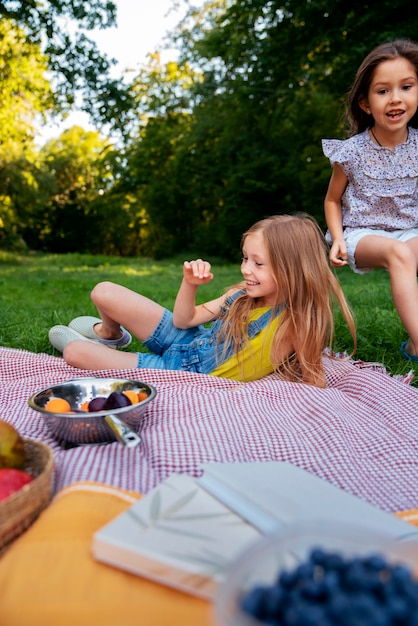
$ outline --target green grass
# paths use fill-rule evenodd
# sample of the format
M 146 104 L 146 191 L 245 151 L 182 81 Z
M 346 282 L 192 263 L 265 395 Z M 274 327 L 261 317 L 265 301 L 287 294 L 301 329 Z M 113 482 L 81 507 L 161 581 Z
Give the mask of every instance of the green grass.
M 49 343 L 47 337 L 49 328 L 56 324 L 67 324 L 75 316 L 89 314 L 95 315 L 96 311 L 89 298 L 90 291 L 95 284 L 103 280 L 111 280 L 141 293 L 171 309 L 181 280 L 183 257 L 159 262 L 140 258 L 124 258 L 73 254 L 59 255 L 22 255 L 0 252 L 0 345 L 37 352 L 57 354 Z M 399 346 L 407 337 L 392 302 L 388 274 L 383 271 L 374 271 L 366 275 L 356 275 L 348 268 L 342 268 L 337 273 L 356 318 L 358 337 L 358 348 L 355 359 L 383 363 L 392 374 L 403 374 L 418 367 L 400 357 Z M 217 297 L 226 286 L 240 280 L 239 267 L 211 259 L 216 280 L 199 290 L 199 301 Z M 337 312 L 335 350 L 351 351 L 352 341 L 339 312 Z M 132 350 L 141 350 L 140 344 L 134 340 Z
M 394 307 L 391 293 L 388 273 L 383 270 L 376 270 L 364 275 L 356 274 L 346 267 L 336 272 L 354 314 L 357 328 L 357 340 L 358 346 L 355 358 L 365 361 L 375 361 L 383 364 L 393 374 L 404 374 L 413 369 L 418 375 L 418 366 L 404 359 L 399 352 L 401 342 L 407 340 L 407 335 Z M 349 335 L 341 320 L 341 314 L 336 314 L 338 347 L 342 349 L 349 344 Z

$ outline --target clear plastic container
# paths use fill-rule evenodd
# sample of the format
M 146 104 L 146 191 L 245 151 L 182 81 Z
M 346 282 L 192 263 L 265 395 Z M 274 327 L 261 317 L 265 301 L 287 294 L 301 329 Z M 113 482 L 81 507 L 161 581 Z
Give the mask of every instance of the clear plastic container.
M 410 535 L 406 534 L 402 541 L 395 541 L 387 535 L 375 532 L 369 527 L 338 525 L 318 521 L 313 523 L 298 524 L 282 530 L 271 536 L 262 538 L 242 553 L 231 567 L 224 582 L 220 587 L 214 604 L 215 622 L 217 626 L 262 626 L 262 622 L 254 619 L 240 609 L 239 602 L 243 595 L 257 585 L 263 584 L 270 585 L 276 581 L 279 574 L 284 571 L 293 571 L 298 564 L 306 561 L 313 548 L 321 548 L 325 551 L 337 553 L 346 558 L 370 556 L 375 553 L 383 556 L 389 564 L 402 564 L 408 566 L 418 578 L 418 542 L 416 529 L 412 526 Z

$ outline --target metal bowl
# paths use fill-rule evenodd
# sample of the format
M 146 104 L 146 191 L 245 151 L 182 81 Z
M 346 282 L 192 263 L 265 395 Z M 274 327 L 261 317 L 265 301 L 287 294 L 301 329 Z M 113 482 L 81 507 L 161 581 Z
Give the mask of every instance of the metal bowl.
M 149 404 L 156 397 L 157 391 L 153 386 L 139 381 L 110 378 L 89 377 L 74 379 L 53 385 L 35 393 L 29 398 L 28 403 L 31 408 L 41 413 L 51 434 L 61 442 L 75 444 L 98 443 L 108 443 L 116 440 L 129 447 L 133 447 L 141 443 L 141 438 L 136 432 L 140 425 L 141 419 Z M 99 396 L 106 396 L 115 391 L 122 392 L 128 390 L 147 393 L 147 397 L 136 404 L 106 411 L 70 413 L 60 413 L 49 411 L 44 407 L 51 398 L 61 398 L 67 400 L 74 411 L 80 410 L 83 403 Z

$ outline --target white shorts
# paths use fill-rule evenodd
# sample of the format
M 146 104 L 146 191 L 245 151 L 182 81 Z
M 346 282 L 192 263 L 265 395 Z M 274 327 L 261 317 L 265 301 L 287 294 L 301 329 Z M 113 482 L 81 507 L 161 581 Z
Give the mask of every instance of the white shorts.
M 357 268 L 355 260 L 355 252 L 357 245 L 362 238 L 369 235 L 380 236 L 405 242 L 415 237 L 418 237 L 418 228 L 413 228 L 405 230 L 399 230 L 389 231 L 377 229 L 365 228 L 353 229 L 349 228 L 344 231 L 344 238 L 347 248 L 347 261 L 352 270 L 357 273 L 362 274 L 370 272 L 373 268 Z

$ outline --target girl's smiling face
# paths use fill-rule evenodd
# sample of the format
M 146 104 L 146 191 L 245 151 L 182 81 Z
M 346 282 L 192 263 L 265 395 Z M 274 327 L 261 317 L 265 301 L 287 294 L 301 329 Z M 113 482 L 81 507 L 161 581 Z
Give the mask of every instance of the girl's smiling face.
M 376 127 L 384 133 L 389 133 L 404 129 L 417 110 L 418 102 L 418 81 L 415 66 L 403 56 L 381 62 L 374 71 L 368 93 L 367 98 L 360 102 L 363 109 L 372 114 Z
M 243 247 L 243 256 L 241 266 L 241 272 L 245 281 L 245 286 L 247 293 L 250 297 L 260 299 L 260 306 L 273 306 L 277 304 L 277 285 L 275 281 L 268 253 L 267 252 L 262 232 L 253 232 L 246 236 Z

